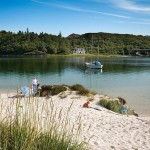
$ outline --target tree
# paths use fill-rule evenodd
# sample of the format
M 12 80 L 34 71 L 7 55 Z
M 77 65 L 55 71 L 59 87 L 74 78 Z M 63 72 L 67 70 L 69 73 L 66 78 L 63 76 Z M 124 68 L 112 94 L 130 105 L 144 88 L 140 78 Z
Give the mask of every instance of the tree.
M 61 38 L 62 38 L 62 36 L 61 32 L 59 32 L 58 37 Z

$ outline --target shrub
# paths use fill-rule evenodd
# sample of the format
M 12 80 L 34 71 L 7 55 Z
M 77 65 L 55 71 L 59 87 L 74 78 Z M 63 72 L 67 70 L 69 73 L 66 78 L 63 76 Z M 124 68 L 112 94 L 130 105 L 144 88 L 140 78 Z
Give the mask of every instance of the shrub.
M 83 95 L 87 95 L 91 92 L 89 90 L 85 89 L 82 85 L 78 84 L 76 84 L 71 86 L 70 85 L 70 89 L 74 91 L 78 91 L 78 94 Z
M 101 99 L 99 102 L 100 105 L 105 108 L 118 113 L 123 113 L 121 112 L 122 106 L 122 104 L 126 103 L 125 99 L 119 97 L 119 101 L 115 100 L 117 101 L 111 100 Z M 138 116 L 138 115 L 133 109 L 129 108 L 127 108 L 127 114 L 129 115 L 133 115 Z
M 79 91 L 85 89 L 82 85 L 78 84 L 77 84 L 70 86 L 70 89 L 75 91 Z
M 121 113 L 121 105 L 119 105 L 117 101 L 109 100 L 103 99 L 99 101 L 99 104 L 105 108 L 106 108 L 112 111 L 119 113 Z
M 107 104 L 107 100 L 105 99 L 101 99 L 99 102 L 99 103 L 102 107 L 106 108 Z
M 56 95 L 62 92 L 67 90 L 67 87 L 64 85 L 44 85 L 41 87 L 40 96 L 54 95 Z
M 54 85 L 56 86 L 52 86 L 51 93 L 51 95 L 56 95 L 62 92 L 67 90 L 67 88 L 63 85 Z

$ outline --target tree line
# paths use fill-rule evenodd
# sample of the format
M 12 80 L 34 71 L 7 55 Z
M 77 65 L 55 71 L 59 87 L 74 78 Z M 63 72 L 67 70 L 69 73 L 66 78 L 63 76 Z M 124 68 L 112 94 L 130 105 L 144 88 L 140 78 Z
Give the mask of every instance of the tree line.
M 39 34 L 33 32 L 29 32 L 28 28 L 25 32 L 21 31 L 17 33 L 10 32 L 3 31 L 5 30 L 0 31 L 0 55 L 36 55 L 57 54 L 70 54 L 73 52 L 74 48 L 84 48 L 86 52 L 86 53 L 93 54 L 99 53 L 100 54 L 116 54 L 127 55 L 132 54 L 132 50 L 135 49 L 150 49 L 150 36 L 135 35 L 127 34 L 104 33 L 103 32 L 95 33 L 87 33 L 80 35 L 76 34 L 72 34 L 67 37 L 62 37 L 61 32 L 57 35 L 48 34 L 43 32 Z

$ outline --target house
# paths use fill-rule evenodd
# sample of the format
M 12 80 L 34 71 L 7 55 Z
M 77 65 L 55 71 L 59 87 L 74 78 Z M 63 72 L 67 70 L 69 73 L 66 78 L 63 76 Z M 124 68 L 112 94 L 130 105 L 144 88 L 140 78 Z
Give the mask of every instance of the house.
M 150 49 L 133 49 L 132 52 L 134 55 L 141 56 L 145 55 L 150 56 Z
M 85 54 L 85 49 L 83 48 L 76 48 L 73 50 L 73 54 Z

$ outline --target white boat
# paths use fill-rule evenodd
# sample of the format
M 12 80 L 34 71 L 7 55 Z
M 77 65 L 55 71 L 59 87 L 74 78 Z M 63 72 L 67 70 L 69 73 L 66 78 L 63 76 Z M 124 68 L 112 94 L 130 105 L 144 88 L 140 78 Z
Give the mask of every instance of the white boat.
M 104 66 L 100 63 L 101 62 L 97 60 L 95 61 L 89 62 L 85 62 L 85 63 L 88 68 L 95 69 L 102 69 L 103 67 Z M 92 37 L 92 50 L 93 48 L 93 35 Z M 99 52 L 99 45 L 98 47 L 98 54 Z
M 102 69 L 103 67 L 103 65 L 98 61 L 94 61 L 90 63 L 88 62 L 85 63 L 88 68 L 97 69 Z

